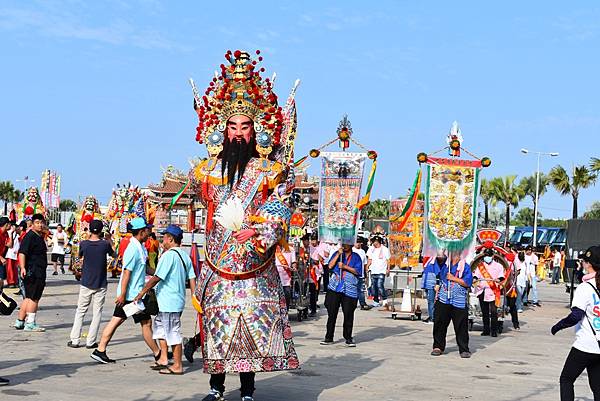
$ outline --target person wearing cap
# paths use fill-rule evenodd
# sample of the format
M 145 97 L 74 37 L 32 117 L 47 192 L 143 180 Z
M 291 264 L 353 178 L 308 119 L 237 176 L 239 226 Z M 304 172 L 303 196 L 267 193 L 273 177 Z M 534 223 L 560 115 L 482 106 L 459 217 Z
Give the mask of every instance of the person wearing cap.
M 362 274 L 363 264 L 359 255 L 353 251 L 353 246 L 350 244 L 343 244 L 331 257 L 329 263 L 329 268 L 332 274 L 330 278 L 325 300 L 325 305 L 328 312 L 327 328 L 325 339 L 319 343 L 322 345 L 329 345 L 334 343 L 334 334 L 336 321 L 340 306 L 341 306 L 344 318 L 343 325 L 343 335 L 346 347 L 355 347 L 356 345 L 352 336 L 353 328 L 354 313 L 358 302 L 359 278 Z
M 22 278 L 25 296 L 20 308 L 18 317 L 15 323 L 15 329 L 36 332 L 42 332 L 46 330 L 36 323 L 36 315 L 39 303 L 44 291 L 46 282 L 47 256 L 47 246 L 43 236 L 45 225 L 45 220 L 43 214 L 34 214 L 32 217 L 32 224 L 31 228 L 23 238 L 19 250 L 19 259 L 20 277 Z
M 381 236 L 375 235 L 372 239 L 372 245 L 367 252 L 368 261 L 366 269 L 370 271 L 373 290 L 373 307 L 386 306 L 387 304 L 387 296 L 384 284 L 385 282 L 385 277 L 389 275 L 390 271 L 389 261 L 391 256 L 387 247 L 382 244 L 383 240 Z
M 498 315 L 497 310 L 500 305 L 502 288 L 500 284 L 504 279 L 504 270 L 501 264 L 494 260 L 494 253 L 492 249 L 486 248 L 483 254 L 483 261 L 477 267 L 473 275 L 476 280 L 476 285 L 473 293 L 478 297 L 482 313 L 483 327 L 482 336 L 487 336 L 498 337 Z
M 168 374 L 179 375 L 183 374 L 182 359 L 181 315 L 185 306 L 185 300 L 186 281 L 190 286 L 190 292 L 192 296 L 196 285 L 196 277 L 190 256 L 181 247 L 183 236 L 183 230 L 175 225 L 170 225 L 161 233 L 163 236 L 162 243 L 164 251 L 159 260 L 155 273 L 137 295 L 133 301 L 142 300 L 147 292 L 156 286 L 156 294 L 159 312 L 154 320 L 153 331 L 153 338 L 159 341 L 161 352 L 160 357 L 152 368 L 162 374 Z M 168 367 L 167 347 L 173 347 L 173 365 Z
M 99 330 L 102 312 L 105 301 L 107 289 L 107 257 L 114 254 L 113 244 L 101 238 L 103 227 L 102 221 L 96 220 L 92 220 L 89 225 L 90 238 L 81 242 L 79 246 L 79 256 L 82 262 L 82 270 L 81 283 L 76 311 L 73 326 L 70 335 L 70 340 L 67 344 L 68 347 L 75 348 L 79 348 L 82 330 L 83 320 L 91 303 L 93 315 L 86 341 L 86 348 L 91 349 L 97 348 L 97 334 Z
M 589 384 L 595 400 L 600 400 L 600 261 L 600 246 L 592 246 L 586 250 L 582 257 L 581 264 L 585 271 L 582 284 L 577 287 L 574 294 L 570 314 L 552 327 L 550 332 L 554 335 L 559 331 L 569 327 L 575 326 L 575 340 L 565 362 L 560 378 L 560 401 L 571 401 L 575 400 L 574 389 L 574 383 L 584 370 L 587 370 Z
M 123 269 L 117 289 L 117 297 L 115 301 L 115 307 L 112 318 L 103 331 L 100 343 L 97 348 L 91 355 L 92 359 L 104 364 L 117 362 L 107 356 L 106 349 L 117 328 L 128 318 L 122 306 L 133 302 L 134 298 L 144 288 L 147 259 L 147 253 L 143 244 L 147 239 L 152 225 L 148 225 L 143 217 L 135 217 L 128 225 L 132 234 L 130 242 L 123 256 Z M 134 323 L 140 323 L 144 340 L 153 353 L 156 361 L 160 358 L 160 349 L 153 338 L 151 315 L 144 311 L 132 315 Z

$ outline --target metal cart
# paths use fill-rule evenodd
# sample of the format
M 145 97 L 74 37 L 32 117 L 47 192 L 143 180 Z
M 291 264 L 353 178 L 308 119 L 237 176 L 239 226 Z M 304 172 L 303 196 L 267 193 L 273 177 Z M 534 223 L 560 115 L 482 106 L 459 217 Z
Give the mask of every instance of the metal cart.
M 417 280 L 422 274 L 422 272 L 414 272 L 409 269 L 399 269 L 397 268 L 390 271 L 392 278 L 393 286 L 391 304 L 391 316 L 394 320 L 406 317 L 413 321 L 421 319 L 421 312 L 420 308 L 417 304 Z M 396 296 L 401 292 L 402 294 L 402 300 L 397 308 L 396 304 Z

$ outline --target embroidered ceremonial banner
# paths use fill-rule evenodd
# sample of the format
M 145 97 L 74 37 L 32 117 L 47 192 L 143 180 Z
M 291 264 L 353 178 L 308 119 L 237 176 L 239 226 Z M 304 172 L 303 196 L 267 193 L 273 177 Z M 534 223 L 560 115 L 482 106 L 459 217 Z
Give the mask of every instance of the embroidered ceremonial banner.
M 359 220 L 355 218 L 356 212 L 355 208 L 360 198 L 365 162 L 367 155 L 363 153 L 335 152 L 322 152 L 322 169 L 319 198 L 319 239 L 325 242 L 353 244 L 356 238 L 356 222 Z
M 454 159 L 429 158 L 426 167 L 427 183 L 425 193 L 425 216 L 423 251 L 423 255 L 435 255 L 436 249 L 446 249 L 450 251 L 459 251 L 464 255 L 473 251 L 475 243 L 475 234 L 477 227 L 477 197 L 479 189 L 479 174 L 481 167 L 481 161 L 469 161 Z
M 418 264 L 422 241 L 423 223 L 424 202 L 420 200 L 415 200 L 411 213 L 404 224 L 402 219 L 393 219 L 393 216 L 399 216 L 405 208 L 406 204 L 410 199 L 397 199 L 391 201 L 390 210 L 390 232 L 388 238 L 389 244 L 389 248 L 391 255 L 390 264 L 394 266 L 401 267 L 415 266 Z

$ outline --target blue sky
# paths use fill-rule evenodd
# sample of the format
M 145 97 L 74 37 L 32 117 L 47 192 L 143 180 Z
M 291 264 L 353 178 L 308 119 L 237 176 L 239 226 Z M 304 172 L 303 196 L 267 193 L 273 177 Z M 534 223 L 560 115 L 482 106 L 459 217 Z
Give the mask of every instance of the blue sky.
M 0 6 L 0 48 L 2 52 L 0 111 L 0 139 L 6 151 L 0 178 L 13 180 L 26 175 L 38 177 L 44 168 L 56 169 L 63 175 L 63 197 L 75 198 L 93 193 L 105 203 L 115 182 L 131 182 L 142 185 L 160 180 L 162 164 L 187 169 L 189 157 L 206 154 L 204 147 L 194 142 L 196 122 L 188 80 L 191 76 L 204 88 L 228 49 L 262 49 L 268 74 L 278 73 L 276 89 L 284 99 L 296 78 L 303 80 L 297 98 L 299 113 L 298 155 L 332 137 L 342 114 L 348 113 L 357 139 L 380 154 L 374 197 L 404 194 L 411 183 L 417 166 L 416 153 L 441 148 L 453 120 L 459 120 L 467 149 L 478 155 L 492 157 L 493 165 L 484 172 L 487 177 L 509 174 L 528 175 L 535 170 L 535 157 L 520 155 L 519 148 L 561 152 L 560 158 L 543 160 L 542 169 L 547 171 L 558 162 L 566 167 L 589 162 L 590 156 L 600 157 L 600 51 L 600 5 L 594 1 L 469 2 L 363 1 L 318 2 L 314 1 L 241 2 L 161 1 L 95 1 L 1 1 Z M 545 217 L 569 217 L 572 200 L 550 191 L 541 201 L 541 211 Z M 581 193 L 580 211 L 600 197 L 600 184 Z

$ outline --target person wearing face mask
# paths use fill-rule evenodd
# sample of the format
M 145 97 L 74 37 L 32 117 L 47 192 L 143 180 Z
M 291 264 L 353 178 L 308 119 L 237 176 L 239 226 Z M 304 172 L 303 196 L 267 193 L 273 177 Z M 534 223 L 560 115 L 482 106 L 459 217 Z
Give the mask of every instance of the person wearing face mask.
M 435 302 L 438 285 L 437 275 L 438 276 L 442 266 L 445 266 L 447 258 L 443 249 L 439 249 L 435 258 L 431 258 L 426 264 L 423 271 L 422 282 L 422 288 L 426 294 L 428 306 L 428 318 L 422 321 L 426 324 L 433 324 L 435 313 Z
M 494 253 L 492 249 L 485 249 L 484 253 L 483 262 L 479 264 L 474 273 L 476 280 L 475 294 L 479 299 L 483 317 L 483 329 L 482 336 L 487 336 L 498 337 L 498 317 L 497 310 L 500 305 L 501 295 L 501 287 L 500 283 L 504 280 L 504 270 L 501 264 L 494 260 Z
M 576 288 L 571 306 L 571 311 L 569 315 L 554 325 L 551 329 L 552 336 L 563 329 L 575 326 L 575 339 L 560 376 L 560 401 L 571 401 L 575 400 L 574 389 L 574 383 L 584 370 L 587 370 L 589 384 L 595 400 L 600 400 L 600 329 L 600 290 L 600 246 L 591 246 L 583 255 L 581 263 L 586 273 L 583 278 L 583 282 Z
M 433 331 L 433 349 L 431 353 L 432 356 L 441 356 L 444 352 L 446 345 L 446 340 L 447 328 L 452 320 L 461 359 L 462 358 L 470 358 L 471 354 L 469 350 L 468 319 L 468 306 L 467 302 L 468 290 L 472 285 L 473 278 L 470 266 L 461 256 L 460 252 L 456 251 L 451 254 L 450 261 L 442 266 L 438 275 L 438 279 L 440 283 L 437 299 L 435 306 L 435 315 Z

